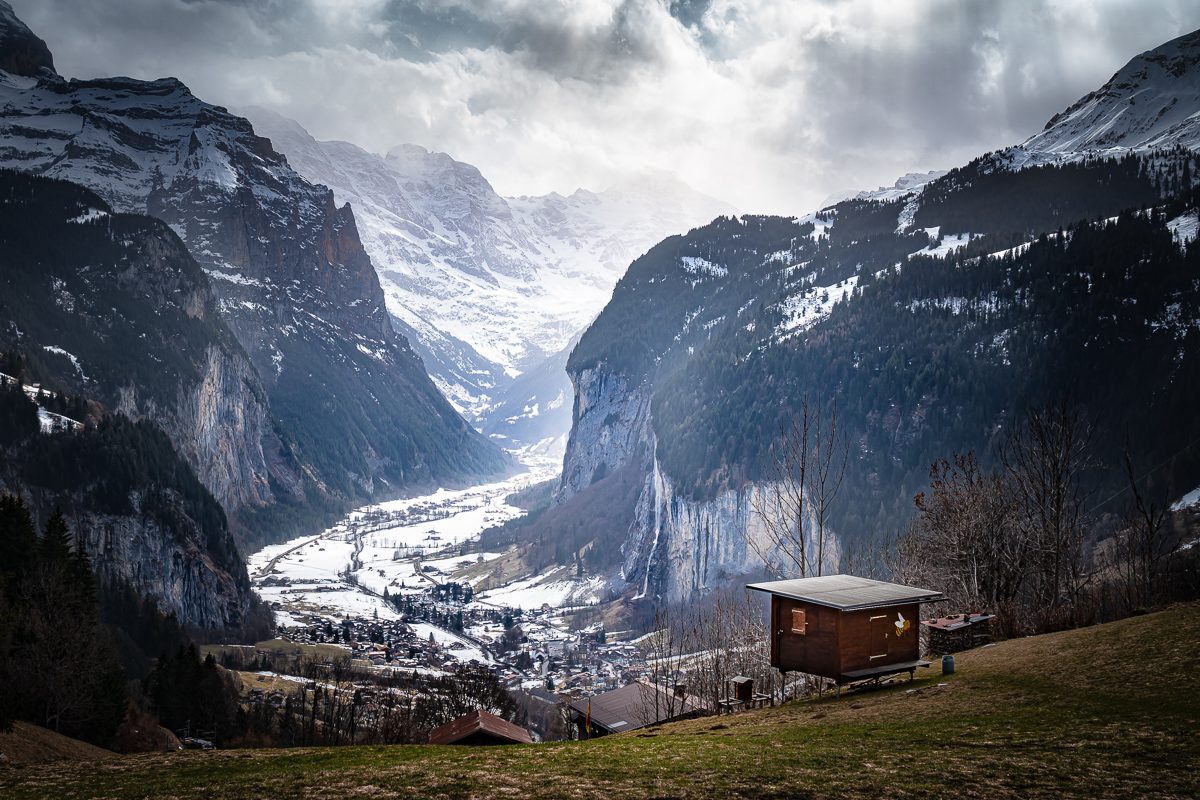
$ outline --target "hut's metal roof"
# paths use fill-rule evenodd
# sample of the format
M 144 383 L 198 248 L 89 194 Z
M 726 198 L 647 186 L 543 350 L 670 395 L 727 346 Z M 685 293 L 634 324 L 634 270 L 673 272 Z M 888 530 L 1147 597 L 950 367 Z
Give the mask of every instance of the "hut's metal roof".
M 941 592 L 847 575 L 831 575 L 825 576 L 749 584 L 748 588 L 783 596 L 845 611 L 849 611 L 944 600 L 945 596 Z

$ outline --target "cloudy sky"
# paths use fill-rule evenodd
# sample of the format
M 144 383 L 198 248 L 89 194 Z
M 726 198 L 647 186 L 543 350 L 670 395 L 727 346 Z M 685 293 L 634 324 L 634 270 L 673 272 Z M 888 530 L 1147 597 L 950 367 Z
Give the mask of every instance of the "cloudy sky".
M 616 0 L 10 0 L 16 11 L 51 46 L 59 72 L 69 77 L 179 77 L 203 99 L 233 108 L 261 105 L 297 120 L 319 139 L 345 139 L 377 152 L 410 141 L 477 165 L 503 195 L 569 192 L 580 186 L 597 190 L 645 169 L 671 170 L 695 187 L 748 211 L 804 213 L 832 192 L 890 184 L 905 172 L 954 167 L 985 151 L 1019 142 L 1041 128 L 1049 117 L 1104 82 L 1132 56 L 1200 26 L 1200 3 L 1181 0 Z

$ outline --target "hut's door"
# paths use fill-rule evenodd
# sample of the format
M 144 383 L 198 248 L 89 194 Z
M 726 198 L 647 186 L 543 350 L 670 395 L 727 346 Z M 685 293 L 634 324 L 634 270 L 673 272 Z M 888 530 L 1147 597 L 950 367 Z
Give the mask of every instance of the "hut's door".
M 870 646 L 870 655 L 871 659 L 888 656 L 888 637 L 889 629 L 892 625 L 887 615 L 879 615 L 870 617 L 870 630 L 869 634 Z

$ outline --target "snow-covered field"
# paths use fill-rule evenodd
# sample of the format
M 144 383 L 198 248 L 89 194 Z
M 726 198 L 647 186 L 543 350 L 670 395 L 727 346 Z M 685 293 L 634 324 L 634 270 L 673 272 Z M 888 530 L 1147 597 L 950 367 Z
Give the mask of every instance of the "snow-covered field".
M 492 604 L 528 610 L 541 608 L 544 604 L 554 608 L 573 606 L 592 605 L 601 601 L 607 582 L 602 578 L 592 576 L 581 580 L 571 579 L 571 568 L 561 567 L 543 574 L 511 583 L 506 586 L 479 594 L 480 599 Z
M 853 276 L 837 286 L 829 287 L 818 287 L 793 295 L 780 305 L 784 315 L 784 320 L 776 335 L 783 336 L 798 333 L 811 327 L 830 314 L 834 305 L 844 299 L 856 289 L 859 276 Z
M 521 458 L 531 471 L 511 479 L 462 490 L 441 489 L 429 495 L 397 500 L 358 509 L 324 532 L 264 548 L 248 558 L 249 572 L 258 592 L 267 603 L 277 603 L 276 618 L 281 627 L 306 625 L 312 617 L 334 620 L 357 617 L 395 619 L 399 616 L 383 598 L 383 594 L 418 593 L 448 580 L 455 571 L 480 562 L 501 558 L 502 552 L 464 553 L 466 546 L 477 539 L 483 530 L 525 514 L 522 510 L 506 503 L 504 498 L 523 487 L 554 477 L 560 465 L 556 459 L 525 454 Z M 548 574 L 522 585 L 514 584 L 497 591 L 498 597 L 487 602 L 540 607 L 544 601 L 556 605 L 584 603 L 583 593 L 537 586 Z M 465 638 L 452 650 L 474 649 Z M 577 590 L 583 584 L 571 582 Z

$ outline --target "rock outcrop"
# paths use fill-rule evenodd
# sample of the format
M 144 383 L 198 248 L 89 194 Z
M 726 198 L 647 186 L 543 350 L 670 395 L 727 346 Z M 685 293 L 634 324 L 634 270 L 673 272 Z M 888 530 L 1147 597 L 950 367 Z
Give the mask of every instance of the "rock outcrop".
M 631 388 L 629 378 L 602 365 L 571 374 L 575 395 L 572 430 L 565 457 L 562 478 L 554 500 L 557 506 L 568 502 L 576 493 L 632 462 L 645 472 L 644 484 L 638 496 L 633 521 L 621 548 L 623 563 L 613 583 L 619 587 L 631 587 L 637 597 L 658 597 L 673 603 L 689 601 L 706 594 L 730 578 L 763 569 L 764 563 L 746 537 L 765 542 L 762 523 L 753 507 L 753 496 L 763 488 L 751 485 L 722 493 L 711 501 L 698 502 L 679 496 L 671 479 L 663 472 L 655 454 L 657 444 L 651 421 L 652 386 L 647 382 Z
M 237 628 L 242 625 L 249 594 L 248 587 L 240 587 L 236 578 L 217 565 L 205 551 L 203 535 L 196 527 L 182 533 L 172 532 L 151 517 L 139 513 L 128 516 L 116 516 L 100 514 L 78 514 L 71 521 L 76 536 L 84 543 L 96 571 L 102 577 L 113 576 L 126 580 L 141 593 L 156 598 L 162 611 L 175 614 L 182 624 L 205 629 Z
M 574 391 L 571 432 L 567 445 L 561 482 L 555 496 L 555 504 L 560 506 L 581 490 L 621 468 L 633 458 L 640 444 L 650 444 L 647 454 L 653 452 L 653 433 L 650 426 L 650 403 L 653 390 L 646 384 L 631 388 L 629 379 L 602 364 L 570 375 Z

